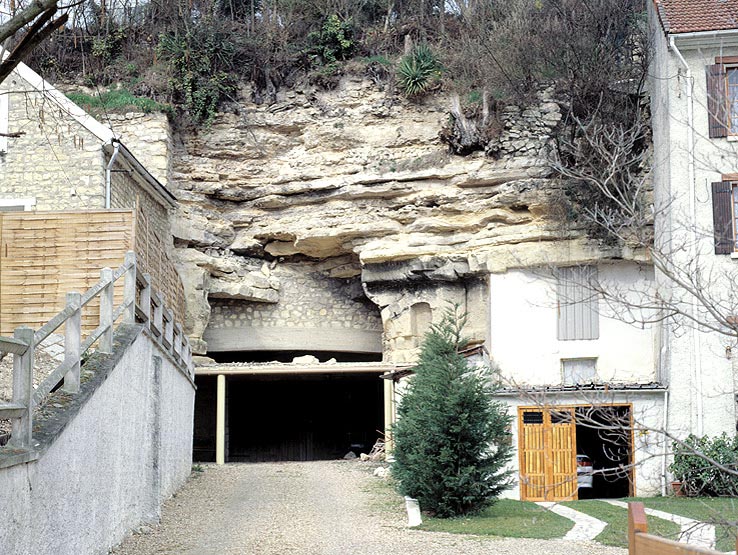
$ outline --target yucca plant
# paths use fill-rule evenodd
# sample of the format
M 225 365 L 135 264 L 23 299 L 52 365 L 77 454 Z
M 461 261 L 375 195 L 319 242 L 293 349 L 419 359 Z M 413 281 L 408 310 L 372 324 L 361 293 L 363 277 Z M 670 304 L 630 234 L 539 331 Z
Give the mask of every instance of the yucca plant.
M 440 62 L 436 54 L 426 45 L 418 45 L 406 56 L 401 59 L 398 70 L 399 77 L 398 82 L 400 88 L 404 95 L 409 97 L 418 95 L 426 92 L 433 82 L 440 76 L 442 69 Z

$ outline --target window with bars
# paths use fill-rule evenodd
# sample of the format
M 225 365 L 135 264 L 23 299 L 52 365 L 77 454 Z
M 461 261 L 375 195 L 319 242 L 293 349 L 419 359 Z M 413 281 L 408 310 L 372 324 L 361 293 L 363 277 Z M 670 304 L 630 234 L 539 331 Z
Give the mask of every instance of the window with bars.
M 557 310 L 558 314 L 557 327 L 557 339 L 562 340 L 593 340 L 599 338 L 599 315 L 598 306 L 599 298 L 596 292 L 597 270 L 595 266 L 560 267 L 557 272 Z

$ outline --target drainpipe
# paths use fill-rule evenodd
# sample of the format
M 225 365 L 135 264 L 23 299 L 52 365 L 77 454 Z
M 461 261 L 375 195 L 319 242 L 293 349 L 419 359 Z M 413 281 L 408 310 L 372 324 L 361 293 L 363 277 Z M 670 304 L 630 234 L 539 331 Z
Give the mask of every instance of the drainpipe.
M 662 476 L 661 493 L 663 497 L 666 497 L 668 493 L 667 488 L 667 469 L 668 443 L 666 434 L 668 430 L 668 404 L 669 392 L 668 394 L 668 387 L 664 392 L 663 426 L 663 434 L 662 467 Z
M 120 147 L 120 142 L 114 139 L 110 142 L 113 144 L 114 150 L 110 160 L 106 168 L 105 195 L 105 209 L 109 209 L 111 206 L 111 174 L 113 166 L 119 153 Z
M 697 247 L 696 214 L 695 166 L 693 95 L 693 80 L 691 70 L 675 43 L 675 36 L 670 36 L 670 48 L 675 54 L 685 69 L 687 102 L 688 138 L 688 164 L 689 198 L 692 233 L 693 260 L 697 260 L 700 252 Z M 692 333 L 694 358 L 693 369 L 693 383 L 697 389 L 696 411 L 697 427 L 698 436 L 703 436 L 703 388 L 701 372 L 701 351 L 698 325 L 693 324 Z M 691 307 L 694 316 L 695 307 Z

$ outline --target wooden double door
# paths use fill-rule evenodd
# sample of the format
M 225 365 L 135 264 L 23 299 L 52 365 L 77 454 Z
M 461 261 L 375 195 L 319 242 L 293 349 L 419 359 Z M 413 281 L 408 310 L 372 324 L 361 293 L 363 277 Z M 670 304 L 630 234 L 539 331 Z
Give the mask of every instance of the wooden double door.
M 519 454 L 521 499 L 531 501 L 554 501 L 578 499 L 576 452 L 576 432 L 575 409 L 571 407 L 542 408 L 538 407 L 519 407 Z

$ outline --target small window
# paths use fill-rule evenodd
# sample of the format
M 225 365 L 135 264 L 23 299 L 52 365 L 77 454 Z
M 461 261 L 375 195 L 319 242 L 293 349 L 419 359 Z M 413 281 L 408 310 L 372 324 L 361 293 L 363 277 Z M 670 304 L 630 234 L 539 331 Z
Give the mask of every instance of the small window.
M 597 383 L 596 362 L 596 358 L 581 358 L 579 359 L 562 359 L 562 363 L 563 385 L 576 385 Z
M 523 424 L 543 424 L 543 411 L 525 411 L 523 414 Z
M 557 339 L 562 340 L 593 340 L 599 338 L 599 323 L 598 306 L 599 298 L 595 288 L 597 280 L 597 268 L 593 266 L 581 266 L 560 268 L 557 273 L 557 310 L 558 314 L 557 327 Z
M 565 410 L 561 411 L 555 410 L 551 410 L 550 415 L 552 424 L 571 424 L 573 417 L 571 411 Z

